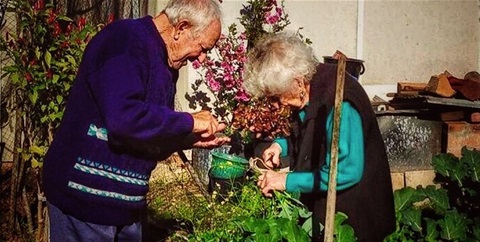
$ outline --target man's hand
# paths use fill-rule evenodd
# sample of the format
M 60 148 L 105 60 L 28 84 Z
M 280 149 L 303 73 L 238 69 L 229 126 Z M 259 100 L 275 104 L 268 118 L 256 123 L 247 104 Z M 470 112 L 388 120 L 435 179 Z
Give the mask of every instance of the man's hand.
M 198 137 L 198 141 L 193 144 L 193 148 L 201 148 L 210 149 L 214 148 L 219 147 L 229 142 L 230 142 L 230 138 L 226 136 L 218 136 L 212 135 L 214 136 L 206 137 L 207 138 L 202 137 Z
M 193 118 L 194 122 L 194 126 L 192 132 L 198 134 L 202 137 L 206 138 L 211 136 L 225 128 L 225 125 L 221 126 L 219 126 L 219 124 L 215 117 L 208 111 L 198 111 L 200 112 L 193 113 L 191 114 Z

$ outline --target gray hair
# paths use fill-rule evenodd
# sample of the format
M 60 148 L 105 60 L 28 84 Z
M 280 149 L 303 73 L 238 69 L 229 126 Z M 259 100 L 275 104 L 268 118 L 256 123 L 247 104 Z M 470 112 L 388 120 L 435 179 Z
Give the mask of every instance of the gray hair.
M 170 0 L 167 4 L 165 8 L 162 12 L 165 13 L 169 20 L 173 25 L 177 24 L 180 19 L 185 19 L 189 20 L 192 25 L 192 33 L 197 34 L 203 30 L 211 24 L 215 20 L 221 20 L 222 16 L 220 6 L 218 0 Z
M 305 82 L 309 83 L 316 71 L 316 67 L 319 63 L 317 59 L 314 55 L 312 49 L 293 33 L 278 33 L 269 35 L 258 41 L 253 49 L 248 53 L 247 60 L 245 64 L 244 81 L 244 88 L 250 95 L 258 97 L 261 96 L 277 96 L 289 92 L 296 78 L 305 78 Z

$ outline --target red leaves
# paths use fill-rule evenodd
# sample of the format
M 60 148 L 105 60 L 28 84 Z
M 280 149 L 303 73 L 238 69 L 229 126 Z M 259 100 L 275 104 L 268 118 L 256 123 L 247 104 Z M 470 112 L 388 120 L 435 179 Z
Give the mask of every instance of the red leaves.
M 57 15 L 53 9 L 49 12 L 49 13 L 47 21 L 48 24 L 51 24 L 55 22 L 57 17 Z
M 45 5 L 44 0 L 37 0 L 34 4 L 33 9 L 36 10 L 41 10 L 45 8 Z
M 289 106 L 283 106 L 269 99 L 260 99 L 262 100 L 257 100 L 246 103 L 239 104 L 233 113 L 233 119 L 232 128 L 239 130 L 249 130 L 265 138 L 274 138 L 278 136 L 283 136 L 285 137 L 290 135 L 290 122 L 289 118 L 291 112 Z
M 33 79 L 32 75 L 28 72 L 25 73 L 25 78 L 27 81 L 27 82 L 31 83 Z
M 46 75 L 45 73 L 46 78 L 51 79 L 53 78 L 53 73 L 51 69 L 49 69 L 46 73 Z
M 107 24 L 113 22 L 115 19 L 115 15 L 112 13 L 111 12 L 108 16 L 108 19 Z
M 55 22 L 54 25 L 54 30 L 53 35 L 54 37 L 58 37 L 62 32 L 62 30 L 60 24 L 57 22 Z

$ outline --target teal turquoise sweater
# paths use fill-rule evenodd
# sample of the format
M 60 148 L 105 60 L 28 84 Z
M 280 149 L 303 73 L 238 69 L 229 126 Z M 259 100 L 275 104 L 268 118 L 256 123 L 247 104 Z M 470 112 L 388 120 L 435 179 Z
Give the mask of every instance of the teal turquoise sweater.
M 363 135 L 361 119 L 359 114 L 352 106 L 349 102 L 343 102 L 342 107 L 339 140 L 337 174 L 337 190 L 344 190 L 358 183 L 362 177 L 364 165 L 364 154 Z M 295 192 L 308 193 L 313 190 L 314 178 L 313 172 L 296 172 L 294 171 L 287 174 L 286 189 L 289 192 Z M 331 156 L 329 151 L 326 156 L 326 164 L 320 170 L 320 191 L 326 191 L 328 187 L 329 175 L 329 169 Z M 327 134 L 328 150 L 330 150 L 333 130 L 333 109 L 328 115 L 326 128 Z M 286 156 L 288 153 L 287 143 L 285 138 L 280 138 L 275 140 L 282 147 L 282 152 L 281 156 Z M 300 118 L 303 122 L 305 116 L 305 112 L 299 112 Z

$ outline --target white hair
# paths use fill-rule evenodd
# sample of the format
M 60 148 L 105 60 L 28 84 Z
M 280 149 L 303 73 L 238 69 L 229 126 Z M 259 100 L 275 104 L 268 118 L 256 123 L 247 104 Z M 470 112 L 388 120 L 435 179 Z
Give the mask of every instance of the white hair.
M 177 24 L 181 19 L 185 19 L 189 20 L 192 25 L 192 33 L 197 34 L 203 30 L 211 24 L 215 20 L 221 20 L 222 15 L 220 7 L 218 0 L 170 0 L 167 4 L 165 8 L 162 12 L 165 13 L 169 20 L 173 25 Z
M 258 97 L 261 96 L 277 96 L 289 92 L 296 78 L 304 78 L 305 82 L 309 83 L 316 71 L 316 67 L 319 63 L 317 59 L 314 55 L 312 49 L 293 33 L 287 33 L 283 33 L 271 34 L 256 42 L 254 48 L 249 51 L 245 65 L 244 80 L 244 88 L 250 95 Z

